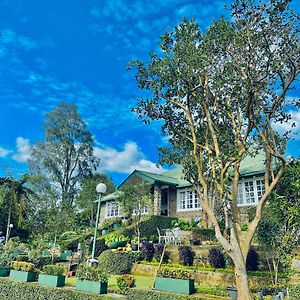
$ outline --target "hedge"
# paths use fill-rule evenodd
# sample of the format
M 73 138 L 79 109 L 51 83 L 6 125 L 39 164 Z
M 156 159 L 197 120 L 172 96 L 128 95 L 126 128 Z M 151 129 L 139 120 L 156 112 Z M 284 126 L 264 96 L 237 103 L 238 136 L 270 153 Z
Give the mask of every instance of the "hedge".
M 120 251 L 107 250 L 103 252 L 102 252 L 99 257 L 98 259 L 100 268 L 104 271 L 110 274 L 116 274 L 118 275 L 130 273 L 132 269 L 133 265 L 137 258 L 137 253 L 132 252 Z
M 152 300 L 203 300 L 207 299 L 201 296 L 197 295 L 189 295 L 170 293 L 151 290 L 141 290 L 137 289 L 133 288 L 135 289 L 130 289 L 127 295 L 128 300 L 139 300 L 143 299 Z
M 143 220 L 142 221 L 140 225 L 141 237 L 144 238 L 150 239 L 151 236 L 156 235 L 157 237 L 157 226 L 160 230 L 165 229 L 172 228 L 172 222 L 178 218 L 174 218 L 165 216 L 151 216 L 149 217 L 148 217 Z M 132 225 L 119 232 L 130 238 L 135 235 L 134 227 Z
M 96 295 L 78 292 L 77 291 L 64 288 L 52 288 L 48 287 L 40 286 L 35 283 L 27 283 L 17 282 L 6 279 L 0 279 L 0 300 L 10 300 L 14 299 L 23 300 L 33 299 L 38 300 L 100 300 L 108 300 L 115 299 L 114 297 L 105 295 Z
M 300 284 L 296 284 L 298 285 L 294 285 L 290 286 L 288 290 L 289 290 L 289 292 L 290 300 L 299 300 L 300 298 Z

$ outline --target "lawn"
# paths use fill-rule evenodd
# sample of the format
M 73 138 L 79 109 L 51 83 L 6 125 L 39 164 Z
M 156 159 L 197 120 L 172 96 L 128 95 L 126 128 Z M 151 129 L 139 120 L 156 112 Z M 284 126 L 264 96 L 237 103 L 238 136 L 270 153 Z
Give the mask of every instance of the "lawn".
M 136 280 L 136 286 L 141 289 L 144 289 L 151 288 L 154 279 L 153 277 L 145 276 L 134 276 Z M 116 290 L 118 289 L 117 284 L 117 275 L 112 275 L 109 280 L 109 287 L 108 285 L 109 290 Z M 77 278 L 76 277 L 72 277 L 70 278 L 66 278 L 66 286 L 71 286 L 75 287 Z

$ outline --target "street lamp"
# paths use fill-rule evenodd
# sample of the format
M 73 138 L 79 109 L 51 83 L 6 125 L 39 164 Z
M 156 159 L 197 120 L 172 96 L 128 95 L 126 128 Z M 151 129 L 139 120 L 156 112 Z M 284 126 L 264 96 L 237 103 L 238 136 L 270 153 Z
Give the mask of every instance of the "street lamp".
M 7 227 L 7 231 L 5 243 L 6 245 L 9 239 L 10 233 L 14 225 L 13 224 L 9 224 L 8 229 Z
M 99 195 L 99 199 L 94 202 L 98 202 L 97 212 L 96 217 L 95 228 L 93 241 L 92 256 L 92 261 L 94 261 L 95 250 L 96 244 L 96 240 L 98 227 L 99 219 L 100 208 L 102 195 L 106 192 L 107 188 L 105 184 L 101 183 L 100 183 L 96 186 L 96 190 Z

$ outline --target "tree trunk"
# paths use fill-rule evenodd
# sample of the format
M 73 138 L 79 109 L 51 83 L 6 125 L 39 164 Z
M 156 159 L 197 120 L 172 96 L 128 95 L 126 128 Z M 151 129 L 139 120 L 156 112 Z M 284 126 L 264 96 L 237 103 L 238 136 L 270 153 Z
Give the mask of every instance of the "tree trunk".
M 253 300 L 253 296 L 250 290 L 248 283 L 248 278 L 246 270 L 246 266 L 245 263 L 242 262 L 235 265 L 235 271 L 236 287 L 238 295 L 237 300 Z
M 6 235 L 5 244 L 7 244 L 9 238 L 10 230 L 11 214 L 11 205 L 9 206 L 8 217 L 7 226 Z

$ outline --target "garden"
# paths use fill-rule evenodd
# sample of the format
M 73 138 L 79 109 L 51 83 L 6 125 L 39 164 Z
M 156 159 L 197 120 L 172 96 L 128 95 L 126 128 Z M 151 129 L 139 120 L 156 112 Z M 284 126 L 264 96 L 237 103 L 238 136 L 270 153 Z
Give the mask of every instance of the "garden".
M 29 243 L 22 243 L 16 238 L 11 238 L 5 246 L 1 246 L 0 259 L 0 299 L 10 299 L 12 294 L 21 300 L 24 294 L 28 299 L 38 294 L 41 300 L 47 294 L 47 299 L 92 299 L 116 297 L 132 299 L 186 299 L 234 299 L 236 291 L 233 287 L 235 282 L 233 264 L 229 257 L 225 255 L 214 236 L 213 230 L 204 228 L 196 222 L 161 216 L 153 216 L 143 218 L 140 225 L 141 231 L 141 239 L 140 252 L 136 247 L 137 242 L 134 229 L 134 224 L 129 221 L 122 223 L 120 218 L 112 219 L 99 227 L 95 253 L 99 264 L 87 264 L 92 248 L 91 237 L 92 231 L 66 232 L 59 237 L 54 248 L 50 240 L 46 240 L 46 235 L 42 238 L 33 240 Z M 256 246 L 250 249 L 247 260 L 247 268 L 251 290 L 258 299 L 267 299 L 275 295 L 289 295 L 289 299 L 298 299 L 300 288 L 297 279 L 297 272 L 286 269 L 280 264 L 280 271 L 276 274 L 268 268 L 268 263 L 265 259 L 264 249 L 259 246 L 258 237 Z M 159 243 L 156 229 L 159 225 L 161 230 L 179 227 L 188 239 L 183 239 L 181 245 Z

